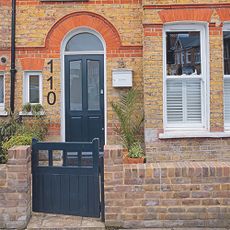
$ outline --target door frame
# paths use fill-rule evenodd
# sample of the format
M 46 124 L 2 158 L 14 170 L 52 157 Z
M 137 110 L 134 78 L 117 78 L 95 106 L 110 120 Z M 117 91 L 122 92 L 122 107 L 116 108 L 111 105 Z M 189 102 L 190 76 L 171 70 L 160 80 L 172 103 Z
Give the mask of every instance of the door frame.
M 85 55 L 98 54 L 102 54 L 104 57 L 104 136 L 105 146 L 107 143 L 107 94 L 106 67 L 106 44 L 102 36 L 96 31 L 90 28 L 86 27 L 79 27 L 69 32 L 64 38 L 61 44 L 61 96 L 60 100 L 61 118 L 61 141 L 65 142 L 65 59 L 65 55 Z M 67 44 L 67 43 L 71 38 L 80 33 L 90 33 L 98 37 L 102 43 L 104 50 L 105 51 L 80 51 L 82 52 L 77 51 L 71 52 L 73 51 L 67 52 L 66 53 L 65 48 Z

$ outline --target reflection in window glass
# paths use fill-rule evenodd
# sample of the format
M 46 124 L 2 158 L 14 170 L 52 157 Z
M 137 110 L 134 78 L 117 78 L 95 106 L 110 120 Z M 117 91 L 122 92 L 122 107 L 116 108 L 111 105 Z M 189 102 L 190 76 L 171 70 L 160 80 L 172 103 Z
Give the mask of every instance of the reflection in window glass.
M 29 102 L 32 103 L 39 103 L 39 75 L 30 75 L 29 80 L 29 100 L 30 98 Z
M 100 110 L 100 96 L 99 89 L 100 91 L 99 84 L 99 80 L 100 76 L 99 69 L 99 61 L 92 61 L 88 60 L 87 63 L 87 67 L 88 75 L 87 80 L 88 78 L 88 109 L 91 110 Z
M 0 103 L 4 103 L 4 76 L 2 75 L 0 75 Z
M 72 37 L 69 41 L 66 46 L 66 51 L 103 51 L 103 46 L 99 38 L 96 36 L 92 34 L 88 33 L 81 33 Z
M 167 52 L 167 75 L 180 75 L 184 74 L 186 75 L 197 74 L 201 74 L 200 49 L 200 32 L 168 32 L 166 33 L 167 41 L 167 48 L 166 46 Z
M 82 110 L 82 74 L 81 61 L 74 61 L 70 62 L 70 110 Z
M 224 74 L 226 75 L 230 75 L 230 31 L 225 31 L 224 34 Z

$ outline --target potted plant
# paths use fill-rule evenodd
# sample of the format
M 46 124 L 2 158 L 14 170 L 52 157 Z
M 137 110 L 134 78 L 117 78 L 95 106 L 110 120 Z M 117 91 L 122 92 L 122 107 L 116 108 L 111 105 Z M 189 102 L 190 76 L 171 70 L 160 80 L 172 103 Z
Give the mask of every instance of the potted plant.
M 32 113 L 36 115 L 38 115 L 42 112 L 44 111 L 43 106 L 41 104 L 37 103 L 38 104 L 33 104 L 31 107 Z
M 124 155 L 123 162 L 126 163 L 144 163 L 145 158 L 143 149 L 140 143 L 138 142 L 134 143 L 133 144 L 128 151 L 128 153 L 125 157 Z
M 139 93 L 137 89 L 129 89 L 126 93 L 121 95 L 119 101 L 111 103 L 113 109 L 117 116 L 120 123 L 119 127 L 117 126 L 115 131 L 120 135 L 123 145 L 126 150 L 125 154 L 124 152 L 124 162 L 128 162 L 125 159 L 127 158 L 131 158 L 135 159 L 140 158 L 143 163 L 144 157 L 143 149 L 141 145 L 141 136 L 140 129 L 141 131 L 141 126 L 144 120 L 144 118 L 139 97 L 140 97 Z
M 22 110 L 23 112 L 27 113 L 31 112 L 31 105 L 28 101 L 28 103 L 24 104 Z

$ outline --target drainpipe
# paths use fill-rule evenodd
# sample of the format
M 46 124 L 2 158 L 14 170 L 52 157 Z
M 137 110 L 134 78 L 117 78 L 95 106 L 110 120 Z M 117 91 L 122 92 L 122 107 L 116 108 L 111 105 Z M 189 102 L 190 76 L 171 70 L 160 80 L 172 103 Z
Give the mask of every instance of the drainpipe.
M 14 113 L 14 109 L 15 105 L 14 106 L 15 90 L 15 78 L 17 70 L 15 68 L 15 34 L 16 16 L 16 0 L 12 0 L 12 11 L 11 28 L 11 67 L 10 71 L 11 75 L 11 90 L 10 101 L 10 105 L 11 113 Z

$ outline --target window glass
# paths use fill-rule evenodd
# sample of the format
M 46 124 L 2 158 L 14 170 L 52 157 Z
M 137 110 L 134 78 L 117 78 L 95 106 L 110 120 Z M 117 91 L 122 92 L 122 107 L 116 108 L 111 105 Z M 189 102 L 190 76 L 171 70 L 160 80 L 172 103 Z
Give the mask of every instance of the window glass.
M 82 110 L 82 65 L 81 61 L 74 61 L 70 62 L 70 110 Z
M 230 126 L 230 75 L 229 77 L 230 73 L 230 31 L 225 31 L 223 32 L 224 50 L 224 89 L 224 117 L 225 127 L 229 128 Z
M 191 31 L 193 32 L 166 32 L 167 66 L 167 75 L 194 75 L 198 74 L 199 75 L 201 74 L 200 49 L 200 32 L 195 32 Z
M 4 103 L 4 76 L 2 75 L 0 75 L 0 103 Z
M 29 102 L 32 103 L 39 103 L 39 75 L 30 75 L 29 78 Z
M 94 61 L 88 60 L 87 63 L 87 71 L 88 75 L 87 79 L 88 83 L 88 109 L 91 110 L 100 110 L 100 94 L 99 81 L 100 77 L 99 68 L 99 61 Z
M 223 36 L 224 34 L 224 74 L 226 75 L 230 75 L 230 31 L 224 31 Z
M 66 46 L 66 51 L 103 51 L 103 46 L 99 38 L 96 36 L 92 34 L 88 33 L 81 33 L 72 37 L 68 42 Z

